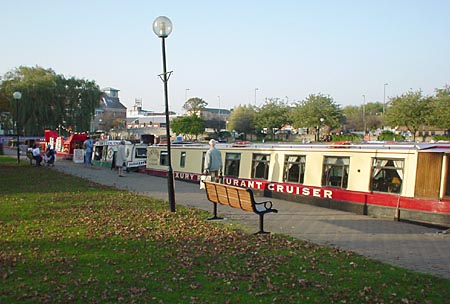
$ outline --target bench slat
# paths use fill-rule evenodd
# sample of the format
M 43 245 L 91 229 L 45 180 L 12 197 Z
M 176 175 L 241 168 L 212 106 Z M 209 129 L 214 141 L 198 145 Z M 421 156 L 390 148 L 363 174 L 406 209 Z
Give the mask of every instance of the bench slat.
M 213 202 L 218 202 L 218 198 L 215 186 L 214 185 L 214 184 L 209 183 L 205 183 L 205 187 L 208 199 L 209 200 Z
M 251 211 L 254 212 L 254 210 L 252 206 L 252 201 L 250 195 L 250 194 L 246 189 L 242 189 L 240 190 L 236 190 L 234 193 L 233 198 L 235 202 L 235 208 L 239 208 L 247 211 Z
M 218 197 L 218 201 L 216 202 L 226 205 L 231 205 L 228 198 L 227 191 L 224 187 L 222 187 L 215 185 L 216 190 Z

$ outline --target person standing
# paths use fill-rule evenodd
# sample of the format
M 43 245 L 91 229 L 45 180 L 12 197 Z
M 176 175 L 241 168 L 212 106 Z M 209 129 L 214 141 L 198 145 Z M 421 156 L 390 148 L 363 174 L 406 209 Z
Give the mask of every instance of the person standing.
M 218 177 L 222 175 L 222 159 L 220 151 L 215 147 L 215 146 L 217 142 L 213 139 L 212 138 L 209 142 L 210 147 L 205 156 L 204 165 L 204 174 L 210 174 L 211 176 L 211 181 L 214 182 L 218 182 Z
M 84 140 L 83 146 L 85 150 L 85 164 L 87 165 L 91 165 L 92 154 L 93 146 L 94 145 L 92 140 L 88 135 L 85 141 Z
M 121 140 L 116 154 L 116 164 L 115 164 L 118 169 L 118 173 L 119 177 L 123 177 L 124 176 L 123 173 L 124 168 L 126 168 L 126 152 L 125 141 L 123 140 Z

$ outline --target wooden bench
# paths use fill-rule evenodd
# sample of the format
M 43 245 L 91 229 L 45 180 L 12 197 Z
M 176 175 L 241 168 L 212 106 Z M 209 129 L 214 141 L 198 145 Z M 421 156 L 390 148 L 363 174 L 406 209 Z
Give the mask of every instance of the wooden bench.
M 255 234 L 264 234 L 269 232 L 264 231 L 264 215 L 268 213 L 277 213 L 278 210 L 272 208 L 272 202 L 268 201 L 256 202 L 252 190 L 213 182 L 204 181 L 207 197 L 214 205 L 214 215 L 211 219 L 223 219 L 217 216 L 217 204 L 221 204 L 251 212 L 253 212 L 259 215 L 259 231 Z
M 30 164 L 31 166 L 34 160 L 36 165 L 37 165 L 36 159 L 34 158 L 32 153 L 31 151 L 27 151 L 26 154 L 27 158 L 30 160 Z

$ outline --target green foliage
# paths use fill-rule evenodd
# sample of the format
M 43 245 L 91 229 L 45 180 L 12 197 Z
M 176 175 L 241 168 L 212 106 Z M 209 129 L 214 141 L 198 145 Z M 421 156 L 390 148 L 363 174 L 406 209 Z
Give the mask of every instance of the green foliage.
M 280 99 L 269 99 L 264 105 L 257 110 L 255 117 L 255 127 L 260 130 L 267 128 L 269 134 L 273 134 L 273 129 L 280 129 L 283 125 L 290 124 L 290 119 L 289 115 L 290 109 L 288 105 L 284 101 Z
M 410 91 L 400 96 L 395 97 L 390 99 L 390 106 L 387 108 L 385 118 L 386 123 L 392 127 L 397 126 L 404 126 L 415 136 L 416 131 L 423 126 L 430 116 L 430 106 L 429 108 L 430 99 L 422 96 L 422 92 L 420 91 Z
M 450 141 L 450 136 L 442 135 L 436 135 L 432 137 L 434 138 L 433 139 L 436 141 Z
M 198 135 L 203 133 L 205 129 L 205 121 L 199 117 L 195 114 L 190 116 L 185 116 L 177 118 L 171 121 L 171 128 L 174 133 L 179 134 L 187 135 L 188 138 L 195 136 L 196 139 Z
M 99 105 L 99 101 L 102 93 L 97 85 L 92 81 L 74 78 L 66 79 L 62 75 L 58 75 L 52 70 L 39 67 L 26 67 L 22 66 L 5 74 L 3 81 L 0 87 L 0 105 L 12 115 L 17 116 L 16 109 L 16 102 L 12 97 L 13 91 L 19 91 L 23 94 L 18 104 L 19 112 L 19 125 L 23 131 L 22 134 L 30 136 L 38 136 L 43 134 L 45 129 L 56 129 L 60 124 L 70 127 L 73 131 L 82 132 L 89 130 L 90 122 L 95 110 Z
M 298 104 L 293 110 L 291 118 L 294 126 L 298 128 L 299 127 L 313 128 L 319 125 L 325 125 L 331 128 L 341 127 L 342 111 L 340 108 L 330 96 L 326 96 L 322 94 L 318 94 L 316 95 L 310 95 L 303 101 Z M 324 119 L 322 124 L 320 118 Z
M 343 112 L 344 118 L 342 123 L 346 125 L 346 130 L 363 130 L 365 124 L 367 130 L 375 130 L 383 125 L 382 119 L 383 109 L 383 104 L 379 102 L 370 102 L 365 105 L 351 106 L 351 105 L 344 107 Z
M 430 105 L 430 111 L 432 114 L 427 117 L 427 124 L 429 125 L 438 127 L 444 129 L 450 129 L 450 86 L 446 85 L 441 89 L 436 89 L 436 93 L 434 97 L 431 98 Z
M 233 109 L 229 118 L 228 129 L 237 131 L 239 133 L 243 133 L 247 134 L 252 133 L 255 129 L 255 120 L 256 112 L 254 107 L 250 105 L 239 105 Z
M 105 187 L 46 168 L 38 169 L 25 164 L 17 166 L 13 157 L 9 161 L 1 161 L 7 157 L 0 156 L 0 259 L 0 303 L 111 303 L 122 302 L 145 303 L 422 303 L 445 303 L 450 297 L 449 281 L 387 265 L 347 252 L 277 235 L 254 235 L 235 229 L 236 225 L 205 221 L 207 213 L 178 206 L 176 213 L 169 212 L 165 202 L 128 192 Z
M 393 132 L 386 130 L 385 130 L 378 136 L 378 140 L 385 141 L 401 141 L 405 140 L 405 136 L 404 138 L 403 136 L 398 134 L 394 134 Z
M 332 140 L 333 142 L 350 141 L 354 143 L 359 143 L 362 139 L 363 141 L 363 137 L 362 135 L 354 134 L 348 133 L 350 134 L 336 135 L 332 135 Z

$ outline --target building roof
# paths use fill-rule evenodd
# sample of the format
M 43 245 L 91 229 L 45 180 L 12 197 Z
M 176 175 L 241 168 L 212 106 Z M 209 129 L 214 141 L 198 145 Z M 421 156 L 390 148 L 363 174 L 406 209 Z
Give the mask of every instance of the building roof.
M 101 89 L 103 91 L 119 91 L 121 90 L 110 87 L 106 87 Z
M 107 96 L 106 93 L 101 99 L 100 104 L 100 108 L 105 109 L 103 108 L 116 109 L 121 109 L 126 110 L 127 108 L 120 102 L 119 98 Z
M 220 108 L 205 108 L 201 110 L 203 111 L 213 113 L 227 114 L 231 114 L 231 111 L 226 109 Z
M 155 124 L 165 123 L 166 121 L 166 117 L 162 115 L 158 116 L 150 116 L 132 117 L 127 117 L 126 119 L 126 123 L 129 124 L 133 124 L 137 121 L 141 124 L 145 123 L 148 124 L 150 123 Z M 176 117 L 175 115 L 171 115 L 169 118 L 170 120 Z

